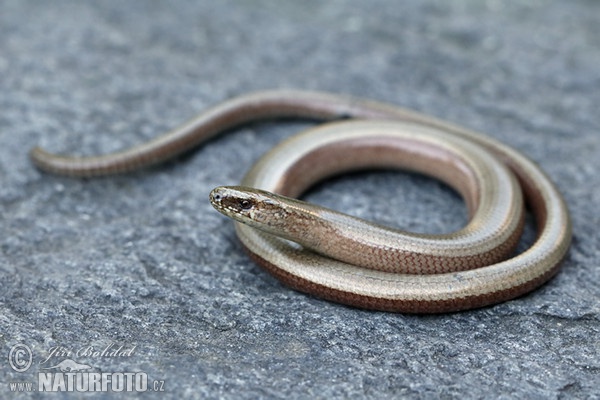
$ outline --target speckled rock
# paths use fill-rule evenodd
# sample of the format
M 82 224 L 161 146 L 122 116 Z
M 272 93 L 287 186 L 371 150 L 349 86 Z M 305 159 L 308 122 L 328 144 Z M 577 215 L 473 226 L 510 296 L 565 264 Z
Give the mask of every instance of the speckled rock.
M 101 2 L 9 0 L 0 2 L 0 348 L 0 397 L 8 396 L 14 382 L 32 382 L 37 390 L 39 375 L 67 358 L 102 373 L 143 372 L 150 381 L 163 381 L 165 394 L 172 398 L 543 398 L 600 398 L 600 212 L 600 135 L 600 3 L 589 1 L 476 2 L 470 1 L 245 1 Z M 231 223 L 211 208 L 206 198 L 212 186 L 238 183 L 247 168 L 275 143 L 312 124 L 304 121 L 277 121 L 244 126 L 166 165 L 123 176 L 81 181 L 39 173 L 28 161 L 27 150 L 37 144 L 57 152 L 86 155 L 115 151 L 150 139 L 218 101 L 253 90 L 284 87 L 325 90 L 364 96 L 413 108 L 487 133 L 519 149 L 541 164 L 564 193 L 574 218 L 574 242 L 560 274 L 548 284 L 526 297 L 485 309 L 445 315 L 423 316 L 368 312 L 326 302 L 288 289 L 251 262 L 236 239 Z M 399 172 L 372 172 L 339 178 L 313 189 L 308 199 L 383 223 L 421 232 L 448 232 L 465 224 L 467 214 L 458 195 L 430 178 Z M 11 348 L 25 344 L 32 352 L 32 366 L 25 372 L 16 371 L 25 359 Z M 521 248 L 535 235 L 530 227 Z

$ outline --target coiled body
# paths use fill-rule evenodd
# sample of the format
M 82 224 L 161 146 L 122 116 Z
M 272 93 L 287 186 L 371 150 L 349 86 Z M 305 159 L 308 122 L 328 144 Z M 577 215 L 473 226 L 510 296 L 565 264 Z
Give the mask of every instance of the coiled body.
M 124 172 L 158 163 L 183 152 L 222 131 L 247 122 L 265 118 L 296 117 L 331 120 L 346 118 L 377 120 L 369 122 L 346 122 L 327 125 L 277 148 L 262 159 L 243 181 L 243 185 L 295 197 L 318 179 L 350 169 L 393 166 L 413 169 L 439 177 L 454 186 L 464 197 L 473 219 L 463 230 L 441 237 L 427 237 L 394 232 L 317 208 L 297 207 L 305 212 L 289 214 L 277 222 L 256 225 L 247 215 L 224 212 L 244 223 L 235 225 L 238 235 L 253 258 L 276 277 L 298 290 L 331 300 L 368 309 L 421 313 L 454 311 L 479 307 L 511 299 L 537 287 L 554 275 L 570 244 L 571 226 L 568 211 L 560 193 L 537 165 L 515 150 L 483 135 L 416 113 L 389 105 L 322 93 L 295 91 L 271 91 L 239 97 L 212 108 L 181 127 L 145 144 L 117 154 L 86 158 L 59 157 L 35 148 L 31 154 L 34 163 L 44 170 L 66 175 L 91 176 Z M 522 202 L 517 185 L 521 190 L 536 219 L 539 231 L 537 240 L 529 249 L 513 258 L 502 260 L 513 249 L 522 225 Z M 219 190 L 210 197 L 214 206 L 223 212 L 223 199 L 238 201 L 240 194 Z M 241 193 L 264 210 L 270 199 L 258 201 L 264 194 L 250 191 Z M 273 236 L 278 233 L 317 251 L 313 252 Z M 275 215 L 289 209 L 285 199 Z M 401 249 L 390 250 L 390 242 Z M 318 230 L 318 234 L 306 234 Z

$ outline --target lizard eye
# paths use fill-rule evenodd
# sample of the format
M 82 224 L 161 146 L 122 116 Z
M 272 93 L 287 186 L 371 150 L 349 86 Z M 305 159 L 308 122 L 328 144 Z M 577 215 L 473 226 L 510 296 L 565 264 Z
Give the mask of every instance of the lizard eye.
M 243 210 L 247 210 L 251 208 L 252 208 L 253 204 L 250 200 L 247 200 L 245 199 L 240 201 L 240 206 Z

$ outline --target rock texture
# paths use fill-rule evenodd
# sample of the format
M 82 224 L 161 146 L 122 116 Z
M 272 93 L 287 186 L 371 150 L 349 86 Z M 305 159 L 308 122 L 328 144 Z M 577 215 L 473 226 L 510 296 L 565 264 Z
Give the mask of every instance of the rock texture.
M 90 366 L 92 372 L 145 372 L 150 380 L 164 381 L 165 394 L 172 398 L 541 398 L 600 398 L 600 213 L 600 133 L 600 3 L 592 1 L 357 1 L 118 1 L 86 2 L 59 0 L 50 2 L 9 0 L 0 2 L 0 185 L 0 396 L 8 396 L 13 382 L 38 382 L 38 374 L 66 359 Z M 249 260 L 237 242 L 231 223 L 210 208 L 206 197 L 213 186 L 236 183 L 260 155 L 283 138 L 312 124 L 303 121 L 271 122 L 242 127 L 167 165 L 123 176 L 86 180 L 43 175 L 28 162 L 27 151 L 36 144 L 61 153 L 88 155 L 114 151 L 148 140 L 218 101 L 253 90 L 286 87 L 342 92 L 403 105 L 483 131 L 518 148 L 542 165 L 564 193 L 574 216 L 574 242 L 561 274 L 529 296 L 485 309 L 445 315 L 420 316 L 361 311 L 312 298 L 282 286 Z M 307 198 L 379 222 L 422 232 L 446 232 L 464 225 L 467 216 L 459 196 L 436 181 L 409 173 L 381 172 L 343 177 L 316 188 Z M 26 344 L 34 354 L 31 369 L 20 373 L 11 368 L 8 355 L 15 344 Z M 531 228 L 521 247 L 533 238 Z

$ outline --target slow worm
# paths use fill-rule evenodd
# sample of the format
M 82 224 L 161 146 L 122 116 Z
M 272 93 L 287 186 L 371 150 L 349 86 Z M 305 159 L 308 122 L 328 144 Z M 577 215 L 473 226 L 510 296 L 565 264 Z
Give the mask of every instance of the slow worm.
M 154 165 L 185 152 L 216 134 L 245 123 L 262 119 L 289 117 L 328 120 L 353 119 L 322 125 L 285 141 L 262 158 L 245 177 L 241 187 L 218 187 L 210 194 L 211 203 L 221 212 L 235 219 L 238 236 L 253 259 L 279 279 L 297 290 L 330 300 L 366 309 L 419 313 L 449 312 L 480 307 L 512 299 L 533 290 L 555 275 L 571 241 L 571 222 L 564 200 L 552 182 L 536 164 L 517 151 L 487 136 L 396 106 L 326 93 L 282 90 L 262 92 L 238 97 L 211 108 L 180 127 L 146 143 L 122 152 L 94 157 L 79 158 L 58 156 L 35 147 L 30 153 L 32 161 L 42 170 L 59 174 L 86 177 L 122 173 Z M 446 235 L 418 235 L 387 228 L 314 205 L 293 199 L 318 180 L 344 171 L 374 167 L 411 169 L 434 176 L 453 186 L 465 199 L 471 219 L 463 229 Z M 530 248 L 510 259 L 523 225 L 523 197 L 537 221 L 538 237 Z

